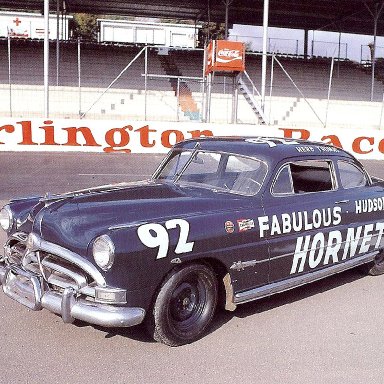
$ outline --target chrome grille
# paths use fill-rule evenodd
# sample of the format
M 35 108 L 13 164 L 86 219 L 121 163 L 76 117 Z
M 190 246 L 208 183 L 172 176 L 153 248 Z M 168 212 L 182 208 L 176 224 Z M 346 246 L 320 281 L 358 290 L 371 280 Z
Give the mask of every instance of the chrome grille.
M 7 252 L 8 254 L 8 259 L 9 263 L 14 264 L 20 265 L 25 254 L 26 248 L 25 244 L 19 243 L 15 243 L 15 244 L 9 247 Z
M 94 279 L 86 272 L 79 267 L 56 255 L 43 251 L 38 250 L 30 252 L 27 249 L 27 235 L 21 234 L 13 235 L 7 242 L 6 247 L 6 260 L 7 264 L 21 266 L 27 271 L 31 272 L 36 275 L 41 276 L 48 285 L 51 290 L 62 292 L 66 287 L 71 287 L 84 294 L 94 296 L 94 290 L 88 286 L 94 286 Z

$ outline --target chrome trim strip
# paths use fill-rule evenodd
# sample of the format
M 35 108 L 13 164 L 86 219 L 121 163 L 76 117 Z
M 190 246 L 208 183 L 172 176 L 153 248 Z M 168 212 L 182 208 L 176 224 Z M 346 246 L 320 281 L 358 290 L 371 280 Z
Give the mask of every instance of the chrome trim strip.
M 67 267 L 62 266 L 54 262 L 49 260 L 49 256 L 48 258 L 43 259 L 41 263 L 42 265 L 43 266 L 48 268 L 52 270 L 63 274 L 67 276 L 73 280 L 77 285 L 78 288 L 86 287 L 87 283 L 86 278 L 75 271 L 72 270 Z M 55 275 L 53 274 L 48 277 L 47 282 L 51 283 L 50 279 L 55 280 Z
M 358 257 L 355 257 L 345 262 L 338 264 L 316 271 L 304 274 L 281 281 L 269 284 L 243 292 L 235 294 L 234 299 L 234 304 L 240 304 L 259 299 L 292 289 L 330 276 L 347 270 L 374 260 L 375 256 L 381 252 L 379 251 L 375 251 Z
M 138 221 L 136 222 L 124 224 L 122 224 L 114 225 L 109 227 L 108 230 L 114 230 L 125 229 L 134 228 L 144 224 L 146 224 L 149 222 L 147 221 Z
M 10 241 L 14 240 L 18 240 L 17 241 L 25 244 L 27 240 L 28 236 L 26 233 L 22 232 L 18 232 L 11 235 L 10 236 L 7 240 L 7 245 Z
M 243 270 L 248 267 L 252 267 L 262 263 L 270 260 L 259 261 L 255 260 L 251 260 L 249 261 L 240 261 L 234 262 L 230 268 L 232 270 L 242 271 Z
M 86 286 L 84 287 L 79 289 L 78 292 L 86 296 L 93 297 L 94 299 L 95 295 L 95 289 L 94 287 Z
M 6 275 L 6 268 L 4 264 L 0 262 L 0 286 L 4 284 Z

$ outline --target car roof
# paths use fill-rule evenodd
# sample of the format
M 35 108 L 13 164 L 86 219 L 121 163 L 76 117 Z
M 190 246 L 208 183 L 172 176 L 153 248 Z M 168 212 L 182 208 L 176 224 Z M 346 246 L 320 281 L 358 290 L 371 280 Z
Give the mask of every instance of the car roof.
M 274 137 L 263 137 L 259 136 L 251 137 L 245 137 L 202 137 L 195 139 L 186 140 L 175 145 L 174 148 L 193 149 L 198 142 L 200 150 L 215 151 L 233 153 L 249 156 L 254 156 L 275 162 L 287 158 L 305 156 L 318 157 L 327 157 L 340 156 L 349 158 L 355 160 L 353 156 L 347 152 L 341 149 L 328 144 L 304 140 L 294 139 L 285 139 Z

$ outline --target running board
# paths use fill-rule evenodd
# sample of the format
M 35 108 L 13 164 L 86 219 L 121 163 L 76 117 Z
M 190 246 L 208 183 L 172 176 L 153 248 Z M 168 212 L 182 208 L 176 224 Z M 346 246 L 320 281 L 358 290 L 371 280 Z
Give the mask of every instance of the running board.
M 338 264 L 316 271 L 308 273 L 281 281 L 269 284 L 253 289 L 239 293 L 234 295 L 234 305 L 240 304 L 270 296 L 279 293 L 313 282 L 317 281 L 322 279 L 367 263 L 374 260 L 375 256 L 379 254 L 379 250 L 357 257 L 355 257 L 345 262 Z

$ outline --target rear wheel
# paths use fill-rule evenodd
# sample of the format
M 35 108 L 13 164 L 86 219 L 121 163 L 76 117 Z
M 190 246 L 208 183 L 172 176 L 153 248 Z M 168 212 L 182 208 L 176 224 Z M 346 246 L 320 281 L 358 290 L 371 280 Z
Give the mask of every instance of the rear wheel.
M 163 284 L 159 292 L 153 307 L 152 330 L 152 334 L 155 340 L 159 341 L 171 346 L 177 346 L 193 342 L 202 336 L 212 319 L 216 308 L 218 295 L 217 280 L 214 271 L 207 266 L 200 264 L 192 264 L 178 270 L 175 270 Z
M 375 258 L 374 261 L 364 265 L 363 267 L 363 271 L 368 274 L 375 276 L 376 276 L 380 275 L 384 273 L 384 252 L 380 252 Z

